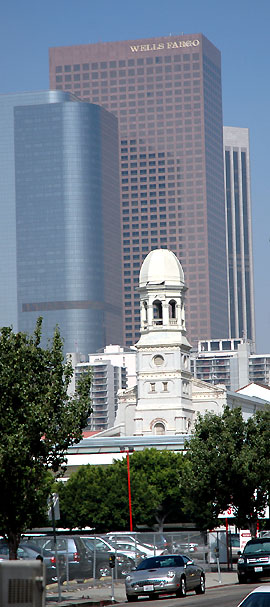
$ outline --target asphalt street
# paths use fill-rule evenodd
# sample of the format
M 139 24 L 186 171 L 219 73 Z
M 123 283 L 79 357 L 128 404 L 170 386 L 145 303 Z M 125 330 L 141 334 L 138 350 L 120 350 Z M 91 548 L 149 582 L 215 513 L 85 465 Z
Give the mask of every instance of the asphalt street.
M 185 598 L 178 598 L 166 596 L 151 601 L 140 598 L 137 604 L 140 607 L 150 607 L 150 603 L 160 607 L 194 607 L 236 607 L 242 599 L 254 588 L 264 582 L 240 585 L 237 582 L 237 577 L 235 572 L 221 574 L 221 585 L 218 574 L 207 574 L 206 589 L 205 595 L 197 595 L 193 592 L 188 593 Z M 53 607 L 61 605 L 63 607 L 76 607 L 78 606 L 93 607 L 112 604 L 112 588 L 110 582 L 106 584 L 97 584 L 93 585 L 90 581 L 79 585 L 75 584 L 62 588 L 61 602 L 59 603 L 57 599 L 56 593 L 47 589 L 46 605 Z M 119 607 L 127 606 L 124 587 L 124 584 L 117 582 L 115 585 L 113 595 L 118 606 Z

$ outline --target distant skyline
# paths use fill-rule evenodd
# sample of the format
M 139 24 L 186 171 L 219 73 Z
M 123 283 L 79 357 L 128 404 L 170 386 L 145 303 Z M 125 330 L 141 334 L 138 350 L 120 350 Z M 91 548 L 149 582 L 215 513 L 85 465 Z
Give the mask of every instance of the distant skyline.
M 169 0 L 165 3 L 158 0 L 137 0 L 132 5 L 122 0 L 100 0 L 96 2 L 92 0 L 49 0 L 45 3 L 29 0 L 22 4 L 20 0 L 3 1 L 0 28 L 0 58 L 1 72 L 0 93 L 41 90 L 49 88 L 48 48 L 52 46 L 82 44 L 92 42 L 121 40 L 187 33 L 202 33 L 221 50 L 222 58 L 223 125 L 246 127 L 250 129 L 251 179 L 253 217 L 253 232 L 257 353 L 270 352 L 270 286 L 269 267 L 270 257 L 269 152 L 270 127 L 269 108 L 270 87 L 269 78 L 269 34 L 270 6 L 266 0 L 260 0 L 255 4 L 252 0 L 234 2 L 218 3 L 214 0 L 191 0 L 188 4 L 180 0 Z

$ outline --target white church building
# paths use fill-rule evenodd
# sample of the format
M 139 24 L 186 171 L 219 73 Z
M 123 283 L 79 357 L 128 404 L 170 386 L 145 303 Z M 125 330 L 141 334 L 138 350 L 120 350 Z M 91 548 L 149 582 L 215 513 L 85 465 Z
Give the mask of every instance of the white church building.
M 192 377 L 190 370 L 190 345 L 187 338 L 185 319 L 185 295 L 187 289 L 181 264 L 172 251 L 165 249 L 155 249 L 148 254 L 141 267 L 139 282 L 141 326 L 139 340 L 136 345 L 136 386 L 118 392 L 118 407 L 114 425 L 94 436 L 83 439 L 79 444 L 69 449 L 68 464 L 72 469 L 83 463 L 99 463 L 99 456 L 105 453 L 104 463 L 108 463 L 108 452 L 110 460 L 121 457 L 125 446 L 130 450 L 150 446 L 175 450 L 184 448 L 184 444 L 192 432 L 197 416 L 206 412 L 221 413 L 226 405 L 232 408 L 241 407 L 245 419 L 270 403 L 270 390 L 261 386 L 231 392 L 223 385 L 212 385 Z

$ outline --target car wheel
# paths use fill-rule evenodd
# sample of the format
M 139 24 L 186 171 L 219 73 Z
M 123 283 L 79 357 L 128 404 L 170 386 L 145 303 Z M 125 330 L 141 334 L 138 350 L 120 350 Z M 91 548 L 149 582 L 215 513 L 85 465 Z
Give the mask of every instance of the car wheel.
M 239 584 L 247 583 L 248 580 L 246 575 L 238 575 L 238 580 Z
M 128 595 L 127 593 L 126 597 L 127 595 L 127 601 L 130 602 L 136 602 L 138 600 L 138 596 L 136 595 L 132 596 L 134 595 Z
M 97 577 L 106 577 L 111 576 L 111 569 L 109 565 L 105 562 L 102 562 L 97 568 Z
M 205 592 L 205 580 L 204 575 L 201 575 L 200 580 L 200 584 L 195 589 L 196 594 L 204 594 Z
M 186 595 L 186 581 L 184 577 L 181 577 L 180 584 L 180 586 L 176 593 L 176 596 L 179 597 L 185 597 Z

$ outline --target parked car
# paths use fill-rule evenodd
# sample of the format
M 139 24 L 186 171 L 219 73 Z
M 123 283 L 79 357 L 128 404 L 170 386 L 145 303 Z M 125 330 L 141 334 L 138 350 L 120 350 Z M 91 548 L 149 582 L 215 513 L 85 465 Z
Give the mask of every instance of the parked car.
M 134 566 L 147 557 L 149 554 L 140 547 L 138 548 L 137 544 L 135 545 L 127 543 L 123 540 L 124 541 L 115 542 L 117 541 L 111 541 L 111 544 L 114 549 L 115 550 L 120 551 L 126 555 L 132 562 L 133 566 Z M 155 554 L 153 553 L 153 551 L 151 555 Z
M 203 594 L 205 591 L 205 574 L 202 568 L 195 565 L 194 562 L 184 555 L 176 555 L 165 555 L 157 556 L 145 559 L 137 566 L 136 570 L 131 572 L 126 578 L 125 582 L 126 588 L 126 595 L 129 602 L 136 601 L 138 597 L 148 595 L 149 598 L 154 598 L 161 594 L 168 594 L 173 593 L 177 596 L 185 596 L 187 591 L 191 590 L 195 590 L 196 594 Z
M 130 550 L 135 552 L 137 551 L 144 555 L 148 557 L 156 555 L 159 555 L 163 553 L 163 549 L 156 548 L 152 545 L 145 544 L 134 538 L 131 536 L 127 537 L 115 535 L 113 536 L 109 536 L 109 541 L 113 542 L 115 546 L 118 545 L 120 550 L 124 550 L 124 546 L 126 547 L 125 550 Z
M 270 607 L 270 587 L 269 583 L 264 585 L 256 588 L 246 596 L 238 606 L 239 607 Z
M 262 537 L 264 538 L 256 538 L 248 541 L 242 553 L 239 557 L 237 566 L 238 570 L 238 577 L 239 583 L 245 583 L 250 579 L 256 579 L 264 577 L 270 577 L 270 538 Z
M 91 554 L 93 563 L 95 562 L 95 573 L 96 577 L 100 577 L 111 576 L 111 568 L 109 563 L 109 559 L 112 554 L 115 554 L 115 549 L 101 538 L 93 536 L 81 536 L 81 540 L 85 545 L 87 549 Z M 126 576 L 134 565 L 134 561 L 119 550 L 116 551 L 116 562 L 115 573 L 116 577 L 122 577 Z
M 57 581 L 57 572 L 56 555 L 54 550 L 46 550 L 38 547 L 38 546 L 21 543 L 18 548 L 18 559 L 39 559 L 43 561 L 45 565 L 46 584 Z M 64 581 L 65 577 L 65 560 L 62 555 L 58 555 L 58 569 L 59 577 L 60 581 Z
M 54 551 L 48 550 L 44 550 L 40 547 L 33 544 L 21 542 L 18 548 L 17 555 L 18 560 L 26 560 L 30 559 L 34 560 L 39 559 L 43 561 L 45 566 L 46 584 L 57 581 L 57 575 L 56 556 Z M 65 560 L 59 556 L 58 563 L 60 581 L 64 580 L 65 572 Z M 9 549 L 7 543 L 1 543 L 1 549 L 0 560 L 5 560 L 9 558 Z
M 154 546 L 158 549 L 165 550 L 170 550 L 170 549 L 172 545 L 171 536 L 168 534 L 167 536 L 162 533 L 158 532 L 156 533 L 152 532 L 141 532 L 137 535 L 137 539 L 140 543 L 152 546 L 153 548 Z
M 92 577 L 93 565 L 92 554 L 87 549 L 79 536 L 71 535 L 65 536 L 57 536 L 57 550 L 58 556 L 65 560 L 65 565 L 68 561 L 68 576 L 70 580 L 74 579 L 83 580 L 86 578 Z M 43 550 L 45 555 L 47 551 L 54 550 L 54 537 L 40 536 L 34 538 L 35 543 Z M 29 538 L 29 542 L 34 539 Z

